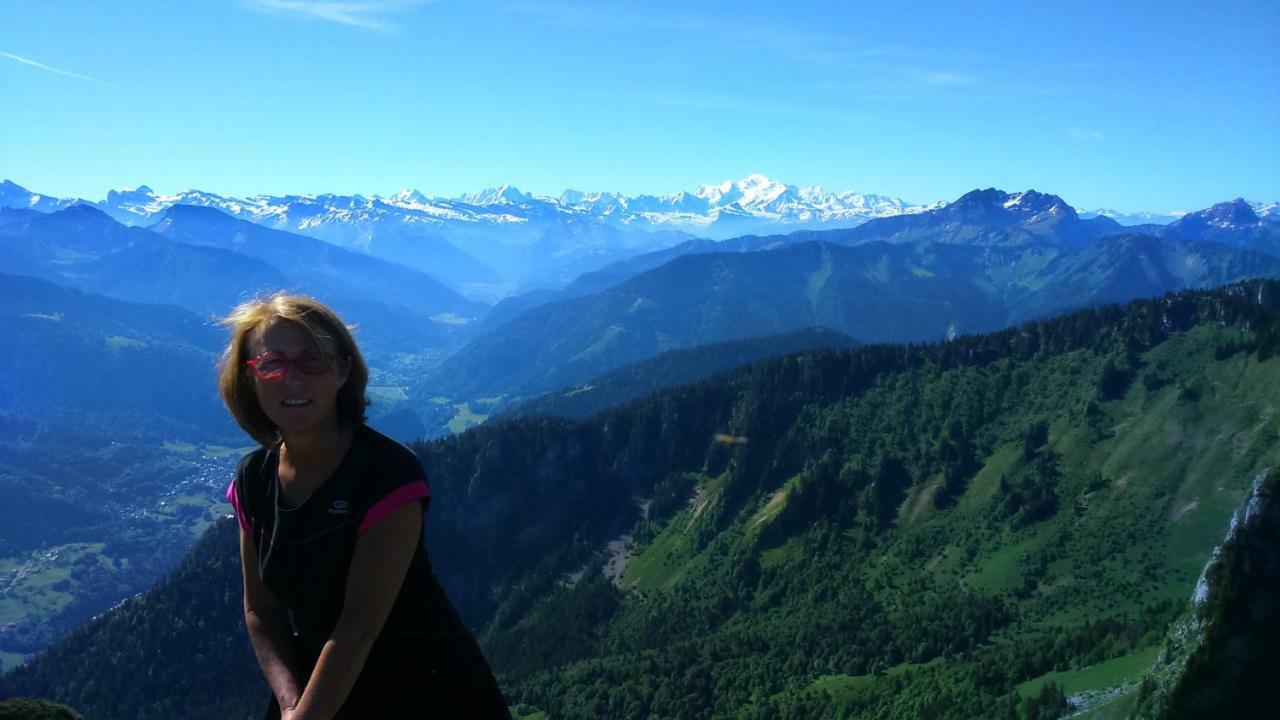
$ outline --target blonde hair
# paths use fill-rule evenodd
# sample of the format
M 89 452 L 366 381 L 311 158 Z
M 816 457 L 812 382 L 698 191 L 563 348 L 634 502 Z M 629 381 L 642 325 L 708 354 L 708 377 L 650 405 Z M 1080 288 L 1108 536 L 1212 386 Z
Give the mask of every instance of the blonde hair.
M 277 292 L 269 296 L 243 302 L 218 322 L 231 329 L 231 337 L 221 356 L 219 371 L 219 391 L 224 402 L 238 424 L 255 440 L 266 448 L 280 442 L 278 429 L 262 409 L 257 396 L 252 372 L 246 365 L 250 333 L 276 319 L 295 323 L 307 332 L 319 348 L 338 359 L 345 358 L 349 366 L 346 382 L 338 391 L 336 408 L 340 423 L 353 427 L 363 424 L 366 419 L 368 369 L 349 329 L 333 311 L 318 300 L 309 296 Z

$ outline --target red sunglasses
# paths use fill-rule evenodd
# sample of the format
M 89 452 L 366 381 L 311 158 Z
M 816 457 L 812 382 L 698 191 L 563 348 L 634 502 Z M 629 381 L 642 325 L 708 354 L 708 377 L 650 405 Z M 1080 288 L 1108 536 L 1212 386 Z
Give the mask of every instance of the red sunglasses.
M 332 365 L 334 357 L 326 354 L 319 354 L 309 351 L 303 353 L 300 357 L 291 359 L 283 353 L 273 351 L 264 353 L 249 360 L 245 363 L 260 380 L 274 382 L 284 378 L 290 365 L 294 366 L 302 373 L 308 375 L 319 375 L 328 371 Z

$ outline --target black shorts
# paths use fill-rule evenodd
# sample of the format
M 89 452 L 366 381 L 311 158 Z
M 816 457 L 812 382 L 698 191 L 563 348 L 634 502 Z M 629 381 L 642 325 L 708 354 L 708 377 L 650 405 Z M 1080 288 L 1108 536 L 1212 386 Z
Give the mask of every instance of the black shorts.
M 510 720 L 509 710 L 494 677 L 473 637 L 465 633 L 425 637 L 393 643 L 379 640 L 351 692 L 334 720 L 399 720 L 417 718 L 476 720 Z M 280 709 L 273 694 L 264 716 L 265 720 L 280 720 Z M 302 650 L 303 669 L 309 673 L 318 656 L 318 652 Z

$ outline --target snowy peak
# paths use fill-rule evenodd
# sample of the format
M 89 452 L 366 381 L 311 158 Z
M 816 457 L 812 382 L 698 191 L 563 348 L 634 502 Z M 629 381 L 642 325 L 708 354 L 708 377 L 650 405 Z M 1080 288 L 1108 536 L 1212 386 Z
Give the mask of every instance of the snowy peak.
M 1219 203 L 1200 213 L 1212 222 L 1228 224 L 1234 226 L 1257 224 L 1261 220 L 1249 204 L 1240 197 L 1228 202 Z
M 1263 219 L 1280 220 L 1280 202 L 1262 203 L 1264 202 L 1249 202 L 1251 208 L 1258 217 Z
M 707 184 L 700 185 L 692 192 L 693 196 L 706 200 L 712 207 L 726 207 L 736 203 L 743 208 L 761 208 L 769 205 L 788 193 L 792 186 L 774 181 L 763 175 L 756 173 L 737 181 L 726 181 L 715 185 Z
M 1115 221 L 1124 226 L 1131 226 L 1148 224 L 1161 225 L 1167 225 L 1181 217 L 1186 213 L 1165 213 L 1141 212 L 1127 213 L 1107 208 L 1100 208 L 1079 213 L 1080 219 L 1090 219 L 1098 217 L 1104 217 Z
M 386 204 L 404 206 L 427 205 L 431 202 L 424 194 L 415 189 L 406 188 L 385 199 Z
M 1194 228 L 1215 228 L 1227 230 L 1261 226 L 1264 222 L 1254 210 L 1254 206 L 1241 198 L 1237 198 L 1231 201 L 1216 204 L 1207 209 L 1187 214 L 1169 226 L 1172 230 L 1178 230 Z
M 495 188 L 489 188 L 476 193 L 465 194 L 457 198 L 462 202 L 472 205 L 482 206 L 500 204 L 512 204 L 517 205 L 529 202 L 533 199 L 530 195 L 523 193 L 513 186 L 505 184 Z
M 1005 216 L 1023 223 L 1078 218 L 1076 211 L 1058 196 L 1030 190 L 1014 193 L 1009 193 L 993 188 L 982 190 L 973 190 L 946 207 L 950 214 L 976 219 Z
M 898 198 L 845 191 L 838 193 L 829 192 L 818 186 L 796 186 L 775 181 L 761 174 L 752 174 L 741 180 L 699 185 L 689 196 L 705 202 L 711 210 L 779 219 L 797 222 L 862 221 L 867 219 L 920 211 L 921 207 L 911 207 Z
M 0 185 L 0 207 L 18 209 L 27 209 L 42 212 L 53 212 L 70 206 L 80 201 L 72 199 L 64 199 L 32 193 L 25 188 L 8 180 L 4 180 Z

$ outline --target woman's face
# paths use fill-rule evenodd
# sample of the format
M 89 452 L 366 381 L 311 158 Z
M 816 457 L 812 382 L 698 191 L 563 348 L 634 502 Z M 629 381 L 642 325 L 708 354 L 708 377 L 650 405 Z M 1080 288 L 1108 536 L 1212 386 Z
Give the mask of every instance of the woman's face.
M 256 328 L 249 336 L 248 351 L 249 358 L 260 358 L 267 353 L 279 354 L 271 356 L 277 367 L 284 359 L 283 372 L 274 380 L 264 380 L 255 372 L 254 379 L 257 398 L 264 412 L 284 436 L 335 426 L 337 421 L 336 402 L 338 392 L 346 381 L 350 364 L 343 358 L 332 358 L 323 347 L 318 347 L 310 334 L 296 323 L 286 320 L 274 319 Z M 304 367 L 313 370 L 324 368 L 313 374 L 302 371 Z

